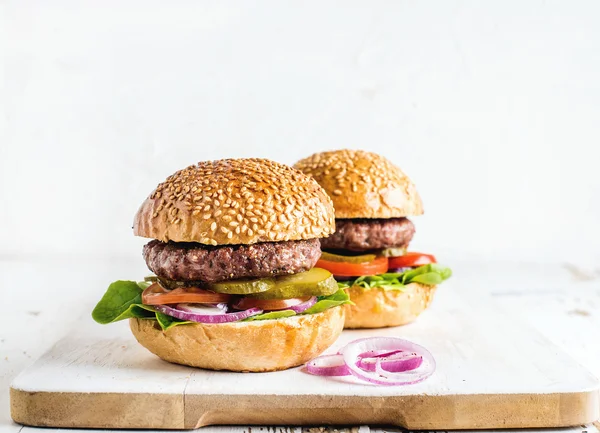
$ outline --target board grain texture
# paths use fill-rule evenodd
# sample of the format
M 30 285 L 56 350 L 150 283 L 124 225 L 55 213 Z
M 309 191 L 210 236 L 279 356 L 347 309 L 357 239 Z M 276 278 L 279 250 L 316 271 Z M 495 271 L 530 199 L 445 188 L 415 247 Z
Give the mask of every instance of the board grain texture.
M 11 413 L 14 420 L 25 425 L 61 427 L 187 429 L 212 425 L 340 425 L 385 424 L 411 429 L 443 430 L 456 429 L 529 428 L 573 426 L 595 421 L 600 415 L 599 385 L 596 378 L 537 332 L 486 300 L 460 297 L 449 284 L 440 291 L 431 308 L 417 322 L 403 327 L 374 330 L 346 331 L 328 352 L 333 352 L 351 340 L 373 335 L 394 336 L 410 339 L 430 349 L 437 361 L 437 372 L 424 383 L 403 387 L 382 387 L 360 383 L 351 378 L 325 378 L 308 375 L 300 368 L 270 373 L 238 373 L 205 371 L 167 363 L 155 357 L 137 344 L 124 323 L 104 327 L 88 323 L 56 345 L 15 379 L 11 386 Z

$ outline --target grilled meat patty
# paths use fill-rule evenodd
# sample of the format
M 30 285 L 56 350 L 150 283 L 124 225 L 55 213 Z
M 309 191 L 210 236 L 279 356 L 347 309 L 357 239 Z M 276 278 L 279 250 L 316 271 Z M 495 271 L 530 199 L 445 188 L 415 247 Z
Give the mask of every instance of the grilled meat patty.
M 162 278 L 179 281 L 201 281 L 211 283 L 227 280 L 245 278 L 257 278 L 297 273 L 309 270 L 315 265 L 320 256 L 321 252 L 318 239 L 307 240 L 259 243 L 250 245 L 213 246 L 195 243 L 162 242 L 154 239 L 143 247 L 143 256 L 150 270 Z
M 339 250 L 364 251 L 397 247 L 407 247 L 413 236 L 415 231 L 413 223 L 408 218 L 392 218 L 390 219 L 336 219 L 336 232 L 328 238 L 321 239 L 321 247 L 325 250 Z

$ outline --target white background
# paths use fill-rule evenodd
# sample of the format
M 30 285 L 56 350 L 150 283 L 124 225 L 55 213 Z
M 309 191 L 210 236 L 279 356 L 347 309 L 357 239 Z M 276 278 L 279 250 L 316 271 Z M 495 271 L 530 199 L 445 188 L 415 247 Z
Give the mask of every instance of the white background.
M 426 215 L 414 219 L 418 229 L 413 248 L 438 253 L 445 258 L 569 262 L 600 270 L 600 173 L 600 1 L 509 1 L 495 2 L 455 1 L 234 2 L 230 1 L 21 1 L 4 1 L 2 34 L 4 42 L 0 166 L 0 255 L 5 258 L 90 257 L 139 258 L 143 240 L 132 238 L 131 223 L 136 209 L 153 187 L 174 171 L 199 160 L 227 157 L 259 156 L 290 163 L 315 151 L 344 147 L 369 149 L 383 154 L 402 167 L 414 179 L 426 205 Z

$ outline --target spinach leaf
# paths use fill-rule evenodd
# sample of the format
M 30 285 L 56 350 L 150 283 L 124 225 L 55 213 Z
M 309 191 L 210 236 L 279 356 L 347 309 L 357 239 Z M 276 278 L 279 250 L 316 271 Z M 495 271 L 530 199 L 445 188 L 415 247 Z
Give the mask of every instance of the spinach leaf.
M 277 319 L 289 317 L 296 315 L 296 313 L 292 310 L 282 310 L 278 311 L 275 311 L 264 313 L 246 318 L 242 321 L 251 321 L 262 320 Z
M 162 329 L 165 331 L 175 326 L 187 324 L 191 324 L 196 323 L 191 321 L 184 321 L 157 311 L 155 313 L 155 317 Z
M 101 324 L 106 324 L 130 318 L 140 318 L 152 316 L 152 313 L 148 312 L 146 308 L 140 307 L 142 290 L 135 281 L 124 281 L 120 280 L 111 284 L 102 298 L 98 303 L 92 312 L 92 318 L 97 322 Z
M 429 264 L 400 273 L 388 273 L 372 276 L 359 277 L 353 280 L 339 282 L 338 286 L 345 289 L 355 286 L 361 287 L 365 289 L 380 288 L 384 290 L 403 290 L 405 286 L 413 282 L 429 285 L 436 285 L 441 283 L 452 275 L 450 268 L 442 266 L 438 264 Z
M 336 307 L 344 304 L 351 303 L 350 299 L 348 295 L 344 289 L 340 289 L 332 295 L 322 297 L 318 297 L 317 303 L 311 307 L 303 312 L 302 314 L 314 314 L 322 312 L 330 308 Z

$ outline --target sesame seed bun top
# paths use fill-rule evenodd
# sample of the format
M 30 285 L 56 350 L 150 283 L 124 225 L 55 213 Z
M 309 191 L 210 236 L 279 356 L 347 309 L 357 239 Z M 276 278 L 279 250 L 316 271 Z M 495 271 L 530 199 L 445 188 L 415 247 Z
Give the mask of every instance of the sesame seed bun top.
M 309 239 L 325 237 L 334 232 L 334 212 L 331 200 L 315 181 L 294 168 L 265 159 L 252 158 L 248 159 L 230 159 L 202 162 L 179 171 L 169 177 L 154 190 L 141 206 L 134 219 L 134 235 L 163 241 L 196 242 L 208 245 L 224 245 Z
M 385 158 L 374 153 L 358 150 L 337 150 L 314 154 L 297 162 L 294 167 L 311 176 L 323 187 L 333 200 L 336 218 L 390 218 L 403 217 L 423 214 L 423 208 L 421 199 L 414 185 L 404 172 Z

